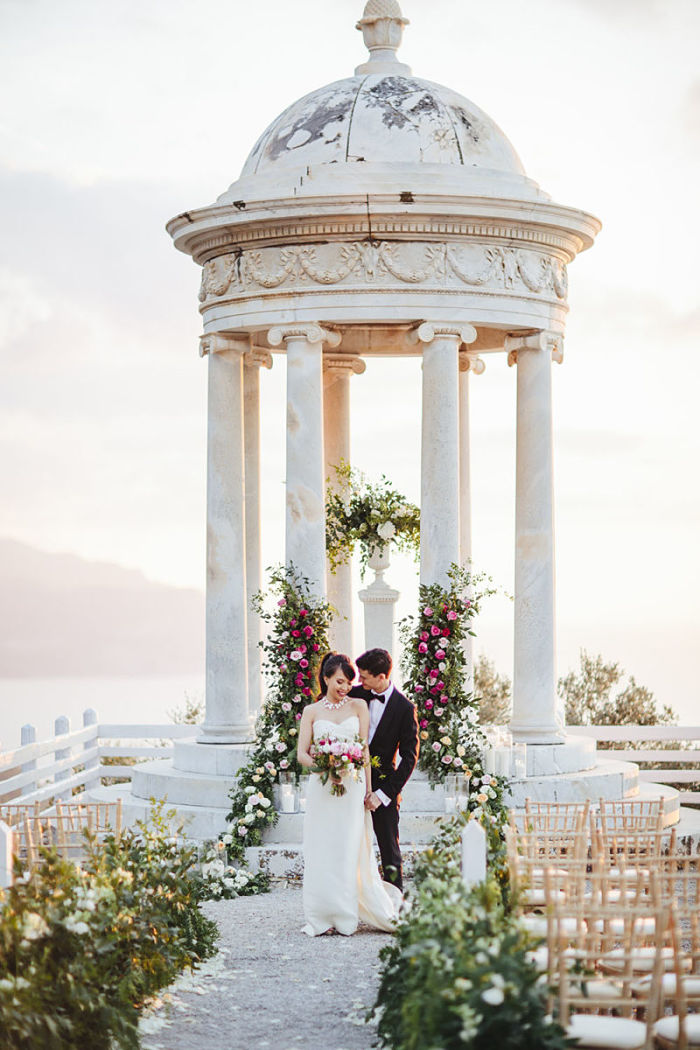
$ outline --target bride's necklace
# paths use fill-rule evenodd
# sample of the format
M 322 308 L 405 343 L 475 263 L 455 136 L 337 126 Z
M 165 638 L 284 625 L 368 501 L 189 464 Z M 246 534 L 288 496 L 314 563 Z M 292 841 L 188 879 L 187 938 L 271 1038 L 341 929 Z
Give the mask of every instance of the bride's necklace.
M 337 702 L 330 701 L 326 695 L 321 699 L 321 703 L 326 709 L 333 710 L 339 709 L 353 698 L 348 694 L 345 698 Z

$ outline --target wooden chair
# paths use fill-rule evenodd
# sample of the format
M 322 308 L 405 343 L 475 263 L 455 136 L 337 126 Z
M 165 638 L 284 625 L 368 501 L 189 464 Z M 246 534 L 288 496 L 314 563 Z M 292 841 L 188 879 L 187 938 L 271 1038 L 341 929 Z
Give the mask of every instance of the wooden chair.
M 675 973 L 662 975 L 661 996 L 662 1006 L 670 1002 L 672 1013 L 661 1016 L 654 1025 L 654 1045 L 661 1050 L 686 1050 L 700 1046 L 700 1013 L 688 1013 L 688 1005 L 693 1004 L 697 1007 L 700 1003 L 700 981 L 697 975 L 697 911 L 696 907 L 684 914 L 684 906 L 678 906 L 675 901 L 671 903 L 674 946 L 676 957 Z M 691 931 L 690 946 L 686 947 L 688 930 L 683 928 L 684 920 L 694 919 L 694 927 Z
M 552 833 L 576 831 L 581 821 L 587 826 L 590 802 L 586 801 L 580 803 L 534 802 L 526 797 L 524 815 L 514 814 L 517 825 L 522 825 L 522 830 L 535 832 Z
M 507 852 L 511 884 L 517 907 L 522 911 L 541 909 L 546 904 L 544 877 L 545 869 L 554 869 L 567 878 L 559 887 L 559 892 L 566 893 L 570 896 L 581 891 L 581 879 L 585 874 L 588 861 L 589 836 L 585 808 L 581 808 L 573 825 L 566 830 L 519 829 L 515 815 L 511 812 L 506 838 Z
M 600 870 L 588 873 L 588 895 L 572 903 L 555 895 L 547 910 L 548 925 L 547 944 L 550 956 L 549 979 L 555 984 L 558 1019 L 579 1048 L 602 1048 L 606 1050 L 647 1050 L 653 1046 L 653 1029 L 659 1014 L 662 970 L 671 935 L 670 908 L 655 895 L 641 904 L 610 902 L 606 890 L 608 875 Z M 648 964 L 650 980 L 644 987 L 643 995 L 632 993 L 637 974 L 635 968 L 642 950 L 651 952 Z M 615 952 L 616 968 L 613 974 L 604 966 L 611 952 Z
M 51 810 L 41 813 L 37 806 L 14 807 L 19 811 L 13 814 L 17 823 L 12 825 L 15 839 L 15 853 L 31 867 L 35 866 L 40 859 L 39 848 L 43 846 L 51 846 L 63 857 L 79 863 L 85 852 L 84 829 L 88 830 L 99 838 L 111 832 L 118 838 L 122 828 L 122 799 L 112 803 L 57 802 Z

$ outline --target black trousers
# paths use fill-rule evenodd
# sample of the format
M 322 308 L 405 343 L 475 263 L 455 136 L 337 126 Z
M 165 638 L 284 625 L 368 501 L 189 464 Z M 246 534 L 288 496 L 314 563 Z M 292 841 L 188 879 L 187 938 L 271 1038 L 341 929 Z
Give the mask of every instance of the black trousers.
M 379 848 L 384 880 L 393 883 L 402 891 L 403 887 L 402 872 L 402 857 L 399 844 L 399 808 L 395 800 L 388 805 L 381 805 L 372 812 L 373 827 Z

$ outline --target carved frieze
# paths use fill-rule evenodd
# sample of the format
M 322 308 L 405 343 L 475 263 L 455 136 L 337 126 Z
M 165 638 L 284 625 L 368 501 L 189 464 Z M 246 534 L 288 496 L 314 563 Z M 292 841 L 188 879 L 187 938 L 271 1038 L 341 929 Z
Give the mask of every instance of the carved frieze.
M 439 289 L 464 287 L 490 291 L 504 290 L 564 302 L 567 295 L 567 268 L 559 258 L 536 250 L 494 245 L 417 242 L 359 241 L 326 244 L 263 248 L 226 254 L 203 265 L 202 282 L 199 297 L 202 303 L 225 297 L 229 299 L 280 289 L 287 291 L 339 286 L 383 289 L 399 286 L 413 286 Z

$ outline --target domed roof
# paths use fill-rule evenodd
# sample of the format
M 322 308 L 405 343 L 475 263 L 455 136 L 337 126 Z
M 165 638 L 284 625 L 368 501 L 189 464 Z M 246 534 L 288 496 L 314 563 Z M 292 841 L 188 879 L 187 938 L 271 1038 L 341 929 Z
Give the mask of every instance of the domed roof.
M 370 73 L 341 80 L 316 90 L 291 105 L 267 128 L 252 150 L 240 176 L 260 175 L 312 165 L 346 163 L 440 164 L 482 168 L 523 175 L 524 169 L 513 147 L 498 126 L 472 102 L 446 87 L 399 73 Z

